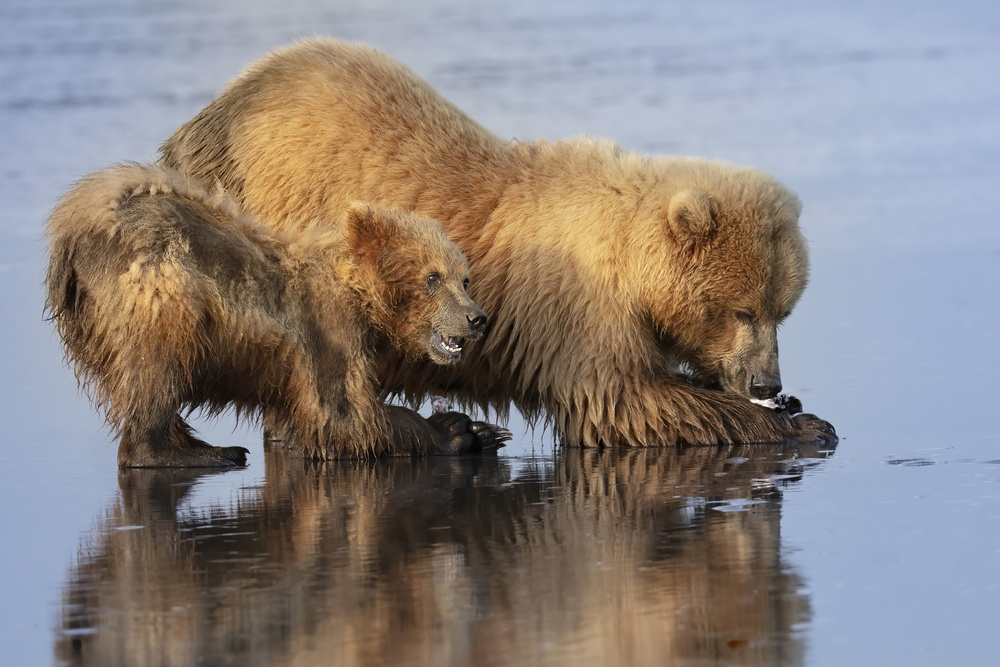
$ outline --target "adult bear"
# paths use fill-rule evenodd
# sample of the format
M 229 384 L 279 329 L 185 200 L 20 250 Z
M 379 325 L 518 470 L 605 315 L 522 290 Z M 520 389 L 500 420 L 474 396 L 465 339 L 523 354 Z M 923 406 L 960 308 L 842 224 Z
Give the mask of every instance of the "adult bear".
M 245 206 L 278 230 L 294 230 L 315 217 L 325 219 L 355 198 L 396 206 L 441 220 L 451 238 L 467 256 L 475 281 L 471 294 L 492 316 L 487 341 L 450 372 L 424 364 L 401 368 L 385 389 L 414 397 L 440 390 L 459 400 L 504 411 L 512 400 L 529 418 L 544 414 L 565 442 L 587 446 L 654 445 L 685 443 L 771 442 L 789 439 L 836 439 L 831 425 L 814 417 L 760 407 L 747 399 L 766 399 L 780 392 L 776 332 L 805 289 L 808 270 L 807 247 L 797 224 L 801 204 L 786 188 L 760 170 L 693 158 L 653 158 L 622 150 L 611 142 L 584 138 L 554 142 L 508 142 L 484 129 L 401 64 L 367 46 L 312 39 L 275 51 L 250 67 L 161 147 L 162 163 L 210 183 L 217 180 Z
M 487 318 L 466 293 L 468 263 L 437 222 L 400 211 L 355 203 L 339 213 L 339 229 L 310 226 L 290 235 L 267 231 L 222 191 L 209 191 L 189 177 L 159 166 L 123 165 L 86 176 L 57 205 L 49 218 L 50 260 L 47 277 L 47 305 L 78 376 L 120 437 L 118 463 L 125 467 L 181 467 L 244 464 L 247 450 L 241 447 L 215 448 L 195 437 L 181 415 L 201 407 L 214 414 L 233 407 L 239 414 L 262 416 L 288 437 L 289 445 L 308 458 L 326 459 L 364 456 L 457 453 L 497 449 L 510 436 L 507 431 L 457 413 L 436 414 L 427 420 L 407 408 L 383 405 L 380 399 L 379 376 L 408 356 L 439 364 L 457 363 L 465 340 L 480 338 Z

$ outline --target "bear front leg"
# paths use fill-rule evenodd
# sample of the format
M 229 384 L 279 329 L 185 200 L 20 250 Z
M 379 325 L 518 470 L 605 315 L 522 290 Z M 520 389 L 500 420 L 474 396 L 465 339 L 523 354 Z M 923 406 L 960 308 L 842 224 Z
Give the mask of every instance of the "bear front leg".
M 474 421 L 465 414 L 454 412 L 437 413 L 426 419 L 414 411 L 398 406 L 386 406 L 387 437 L 390 441 L 387 450 L 396 454 L 443 454 L 494 453 L 513 437 L 508 430 L 486 422 Z
M 666 398 L 679 408 L 689 406 L 683 418 L 679 420 L 678 436 L 681 442 L 692 444 L 745 444 L 794 442 L 799 444 L 832 445 L 838 442 L 834 426 L 812 414 L 795 414 L 801 412 L 801 402 L 793 396 L 783 408 L 774 409 L 754 404 L 744 397 L 728 392 L 698 388 L 673 380 L 666 385 Z M 691 419 L 692 415 L 701 419 Z
M 696 388 L 679 382 L 675 387 L 672 382 L 668 387 L 667 397 L 672 398 L 677 406 L 689 405 L 690 414 L 703 417 L 699 420 L 680 419 L 679 439 L 683 442 L 694 444 L 744 444 L 794 442 L 799 444 L 832 445 L 838 442 L 834 426 L 812 414 L 795 414 L 801 412 L 801 402 L 793 396 L 784 408 L 774 409 L 754 404 L 746 398 L 733 393 Z
M 744 444 L 794 442 L 817 444 L 834 444 L 838 440 L 833 426 L 813 415 L 794 415 L 795 409 L 776 410 L 753 404 L 747 399 L 731 393 L 700 388 L 672 378 L 657 378 L 649 380 L 635 379 L 597 396 L 579 396 L 561 418 L 561 430 L 566 440 L 585 446 L 636 446 Z M 802 405 L 794 398 L 791 405 Z
M 129 423 L 123 425 L 120 431 L 118 458 L 119 466 L 125 468 L 166 467 L 228 467 L 245 465 L 248 449 L 241 447 L 215 447 L 194 436 L 192 429 L 179 415 L 174 414 L 167 424 Z

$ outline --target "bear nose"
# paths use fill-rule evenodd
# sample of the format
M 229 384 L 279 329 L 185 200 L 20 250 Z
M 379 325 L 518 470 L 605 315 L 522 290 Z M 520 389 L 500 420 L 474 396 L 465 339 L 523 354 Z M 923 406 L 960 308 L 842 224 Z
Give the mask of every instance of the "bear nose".
M 769 378 L 765 377 L 759 378 L 755 377 L 751 379 L 750 392 L 753 398 L 761 400 L 765 400 L 773 398 L 781 392 L 782 388 L 780 380 L 776 378 Z
M 483 332 L 486 326 L 487 320 L 486 314 L 481 311 L 473 315 L 467 315 L 467 319 L 470 327 L 475 333 L 479 334 Z

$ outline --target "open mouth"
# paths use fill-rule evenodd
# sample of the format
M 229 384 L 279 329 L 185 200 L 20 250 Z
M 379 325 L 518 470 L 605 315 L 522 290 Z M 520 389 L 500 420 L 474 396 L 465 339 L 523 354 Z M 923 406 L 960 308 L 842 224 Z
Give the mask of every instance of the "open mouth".
M 444 335 L 437 331 L 432 331 L 432 346 L 443 355 L 457 360 L 461 355 L 464 339 L 460 337 L 455 337 Z

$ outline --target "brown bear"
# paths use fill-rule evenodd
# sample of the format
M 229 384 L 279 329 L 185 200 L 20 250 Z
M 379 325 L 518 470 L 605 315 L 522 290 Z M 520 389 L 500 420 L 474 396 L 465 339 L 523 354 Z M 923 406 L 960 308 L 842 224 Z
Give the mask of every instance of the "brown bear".
M 650 157 L 623 150 L 607 140 L 508 141 L 484 129 L 403 65 L 366 46 L 311 39 L 274 52 L 251 66 L 161 147 L 162 163 L 209 183 L 217 179 L 247 209 L 259 215 L 276 230 L 297 231 L 307 219 L 326 218 L 356 197 L 438 218 L 467 257 L 476 282 L 470 294 L 491 313 L 491 329 L 483 345 L 450 370 L 419 361 L 396 369 L 384 388 L 413 398 L 437 390 L 461 401 L 504 411 L 512 400 L 530 419 L 544 415 L 565 442 L 589 446 L 836 440 L 833 428 L 822 419 L 754 405 L 749 399 L 770 399 L 781 390 L 775 331 L 802 295 L 808 276 L 807 246 L 798 226 L 798 198 L 764 171 L 696 158 Z
M 452 453 L 497 449 L 510 433 L 458 413 L 437 414 L 426 420 L 410 409 L 381 403 L 379 377 L 406 357 L 451 365 L 460 359 L 465 341 L 481 337 L 487 317 L 465 292 L 469 267 L 437 221 L 357 202 L 347 206 L 338 225 L 306 225 L 291 235 L 267 230 L 220 189 L 209 191 L 192 179 L 162 167 L 133 164 L 115 167 L 85 177 L 58 203 L 47 222 L 50 245 L 46 303 L 79 380 L 106 414 L 120 440 L 118 464 L 128 467 L 245 464 L 246 448 L 215 448 L 196 438 L 180 414 L 201 408 L 213 415 L 232 408 L 238 416 L 263 417 L 291 439 L 305 457 L 322 459 L 359 456 Z

